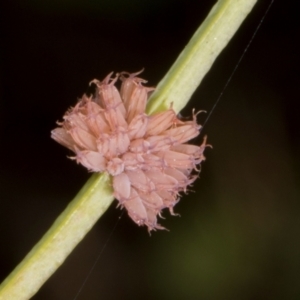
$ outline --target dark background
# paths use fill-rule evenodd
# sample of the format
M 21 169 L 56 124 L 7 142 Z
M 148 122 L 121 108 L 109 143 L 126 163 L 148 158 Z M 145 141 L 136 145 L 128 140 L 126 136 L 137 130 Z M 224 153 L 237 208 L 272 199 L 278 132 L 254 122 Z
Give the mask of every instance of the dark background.
M 202 167 L 201 177 L 194 185 L 195 192 L 183 197 L 175 209 L 182 217 L 172 217 L 166 212 L 162 224 L 170 230 L 153 233 L 150 238 L 145 228 L 139 228 L 124 213 L 112 235 L 90 279 L 78 299 L 300 299 L 300 279 L 299 157 L 300 143 L 298 127 L 299 117 L 299 14 L 291 1 L 276 1 L 271 9 L 216 109 L 203 130 L 201 137 L 194 142 L 199 143 L 205 133 L 214 149 L 206 149 L 207 160 Z M 71 153 L 50 138 L 50 131 L 69 106 L 74 105 L 79 97 L 88 90 L 88 82 L 95 78 L 102 79 L 111 71 L 137 71 L 145 67 L 143 78 L 149 79 L 149 85 L 157 85 L 216 1 L 126 0 L 95 1 L 72 0 L 15 0 L 1 2 L 0 129 L 1 154 L 0 159 L 0 282 L 10 272 L 40 238 L 75 195 L 90 176 L 85 169 L 65 157 Z M 114 203 L 61 267 L 41 289 L 33 300 L 73 299 L 119 218 L 121 212 Z M 259 0 L 253 11 L 225 50 L 221 54 L 182 114 L 189 117 L 193 107 L 210 111 L 265 12 L 269 1 Z M 206 115 L 202 114 L 198 120 L 203 123 Z

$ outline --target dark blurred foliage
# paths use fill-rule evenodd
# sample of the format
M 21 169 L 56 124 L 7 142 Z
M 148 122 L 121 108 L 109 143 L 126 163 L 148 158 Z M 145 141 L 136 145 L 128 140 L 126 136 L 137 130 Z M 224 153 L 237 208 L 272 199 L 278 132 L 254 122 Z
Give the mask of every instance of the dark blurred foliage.
M 300 147 L 299 128 L 299 15 L 291 1 L 276 1 L 271 9 L 221 100 L 196 142 L 200 143 L 204 133 L 214 148 L 206 150 L 207 161 L 203 164 L 200 178 L 195 184 L 191 193 L 183 198 L 175 209 L 182 217 L 172 217 L 167 213 L 161 223 L 171 231 L 154 232 L 150 238 L 145 228 L 139 228 L 124 213 L 79 299 L 300 299 L 300 282 L 299 153 Z M 1 31 L 0 138 L 1 142 L 0 171 L 0 228 L 1 232 L 0 273 L 2 280 L 37 242 L 90 176 L 85 169 L 65 157 L 71 153 L 50 138 L 50 133 L 67 108 L 74 104 L 82 94 L 89 91 L 88 82 L 95 78 L 101 79 L 112 71 L 137 71 L 145 67 L 143 75 L 153 87 L 160 81 L 216 1 L 126 0 L 95 1 L 72 0 L 14 0 L 1 2 Z M 120 216 L 121 212 L 115 202 L 61 267 L 32 299 L 57 300 L 73 299 Z M 210 111 L 260 21 L 269 2 L 260 0 L 229 45 L 221 54 L 182 114 L 189 117 L 193 107 Z M 207 116 L 201 114 L 198 121 L 203 122 Z

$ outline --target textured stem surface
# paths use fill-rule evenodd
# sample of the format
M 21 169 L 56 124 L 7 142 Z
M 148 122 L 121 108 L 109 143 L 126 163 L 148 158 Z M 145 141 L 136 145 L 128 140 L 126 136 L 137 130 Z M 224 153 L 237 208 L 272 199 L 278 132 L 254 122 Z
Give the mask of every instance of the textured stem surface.
M 258 0 L 220 0 L 214 6 L 205 20 L 195 33 L 191 40 L 179 56 L 169 71 L 160 82 L 151 97 L 148 104 L 148 112 L 151 113 L 168 109 L 173 102 L 173 108 L 177 113 L 185 106 L 205 75 L 209 70 L 217 57 L 227 44 Z
M 39 289 L 43 284 L 58 268 L 62 264 L 69 254 L 87 233 L 109 206 L 113 200 L 111 186 L 109 176 L 105 173 L 100 175 L 95 172 L 79 192 L 75 198 L 57 219 L 48 231 L 23 260 L 2 284 L 0 288 L 0 300 L 11 300 L 30 299 Z
M 107 174 L 93 174 L 75 198 L 58 218 L 53 225 L 40 241 L 0 286 L 0 300 L 17 300 L 28 299 L 34 295 L 44 283 L 64 261 L 69 254 L 83 238 L 94 224 L 106 210 L 113 200 L 110 180 Z M 256 2 L 256 0 L 220 0 L 213 8 L 204 22 L 200 27 L 168 73 L 159 84 L 156 90 L 151 97 L 148 107 L 148 113 L 168 109 L 172 101 L 174 110 L 179 112 L 186 104 L 204 76 L 211 66 L 218 55 L 231 38 Z

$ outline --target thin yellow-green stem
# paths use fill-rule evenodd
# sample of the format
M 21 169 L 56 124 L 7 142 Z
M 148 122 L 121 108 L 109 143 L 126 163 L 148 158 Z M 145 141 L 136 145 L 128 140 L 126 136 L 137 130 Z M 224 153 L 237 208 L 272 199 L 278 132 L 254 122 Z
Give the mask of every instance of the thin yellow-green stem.
M 91 177 L 64 211 L 57 219 L 49 230 L 1 285 L 0 290 L 0 300 L 11 300 L 30 299 L 38 290 L 43 284 L 57 269 L 64 261 L 69 254 L 82 239 L 95 223 L 107 209 L 113 200 L 110 179 L 106 173 L 100 174 L 95 173 Z
M 188 44 L 184 49 L 166 75 L 160 82 L 149 100 L 147 108 L 148 113 L 152 113 L 158 111 L 162 111 L 170 108 L 171 103 L 174 110 L 178 113 L 185 106 L 205 75 L 209 70 L 217 57 L 227 44 L 258 0 L 221 0 L 216 3 L 203 23 L 197 30 Z
M 77 245 L 106 210 L 113 201 L 110 177 L 106 174 L 93 174 L 85 185 L 44 236 L 0 286 L 0 300 L 23 300 L 30 299 L 65 260 L 69 254 Z M 186 104 L 204 76 L 207 72 L 220 52 L 226 45 L 254 5 L 257 0 L 220 0 L 213 8 L 204 22 L 199 28 L 189 43 L 180 55 L 170 70 L 160 83 L 151 98 L 147 109 L 149 113 L 169 109 L 171 102 L 176 112 L 180 111 Z

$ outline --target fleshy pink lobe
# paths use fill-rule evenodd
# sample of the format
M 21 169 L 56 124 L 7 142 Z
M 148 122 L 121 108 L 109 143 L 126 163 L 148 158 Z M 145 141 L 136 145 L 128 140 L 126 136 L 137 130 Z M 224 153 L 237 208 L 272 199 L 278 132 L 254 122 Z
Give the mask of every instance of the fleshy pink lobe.
M 160 134 L 164 131 L 171 127 L 173 125 L 173 121 L 177 119 L 175 113 L 173 109 L 169 109 L 169 110 L 155 114 L 149 117 L 148 125 L 147 128 L 147 132 L 146 134 L 151 136 Z
M 199 170 L 198 166 L 205 158 L 203 154 L 206 147 L 206 136 L 200 146 L 185 144 L 200 133 L 201 126 L 196 123 L 196 113 L 193 114 L 193 120 L 184 121 L 177 117 L 172 107 L 165 111 L 148 116 L 145 111 L 149 93 L 155 89 L 143 86 L 146 82 L 144 79 L 137 77 L 141 72 L 131 74 L 123 72 L 114 77 L 112 72 L 102 81 L 96 79 L 91 82 L 96 88 L 94 95 L 90 97 L 84 95 L 76 105 L 67 111 L 58 127 L 51 132 L 52 139 L 76 153 L 72 158 L 92 172 L 108 172 L 112 177 L 112 184 L 114 191 L 114 195 L 119 202 L 119 206 L 126 209 L 132 220 L 140 226 L 145 225 L 149 230 L 164 229 L 156 220 L 161 216 L 163 209 L 168 208 L 171 214 L 175 215 L 173 210 L 180 197 L 180 192 L 187 192 L 188 186 L 196 180 Z M 120 93 L 115 85 L 119 78 L 121 82 Z

